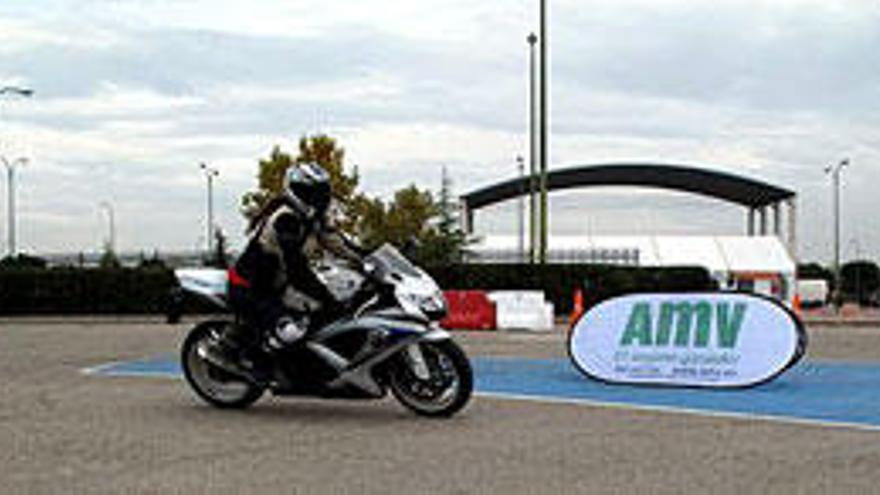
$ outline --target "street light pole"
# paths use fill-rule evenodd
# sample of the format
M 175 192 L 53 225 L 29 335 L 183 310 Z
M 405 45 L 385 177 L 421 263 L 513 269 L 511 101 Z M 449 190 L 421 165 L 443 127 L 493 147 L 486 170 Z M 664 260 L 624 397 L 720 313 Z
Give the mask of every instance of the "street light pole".
M 113 207 L 110 203 L 106 201 L 102 201 L 99 205 L 99 207 L 107 211 L 108 216 L 109 226 L 109 240 L 108 238 L 109 249 L 112 253 L 116 253 L 115 240 L 115 220 Z
M 537 41 L 537 37 L 533 32 L 528 35 L 527 40 L 530 51 L 529 90 L 529 145 L 530 155 L 529 198 L 530 202 L 529 215 L 529 259 L 530 263 L 535 263 L 537 255 L 536 193 L 536 167 L 537 157 L 536 124 L 536 60 L 535 45 Z
M 523 262 L 525 258 L 525 204 L 523 196 L 524 191 L 520 190 L 518 197 L 518 251 L 519 261 Z M 524 174 L 524 158 L 518 154 L 516 160 L 518 166 L 519 184 L 523 184 Z
M 15 242 L 15 223 L 14 200 L 14 169 L 17 164 L 24 165 L 28 160 L 24 158 L 20 158 L 10 163 L 4 156 L 3 160 L 8 172 L 7 180 L 9 228 L 8 237 L 9 256 L 14 256 L 16 251 Z M 5 86 L 0 88 L 0 95 L 7 94 L 14 94 L 23 97 L 30 97 L 35 93 L 32 89 L 16 86 Z
M 206 163 L 201 163 L 200 168 L 204 171 L 207 182 L 207 225 L 206 232 L 207 238 L 206 243 L 208 255 L 212 252 L 213 242 L 213 179 L 219 175 L 219 171 L 210 167 Z
M 8 228 L 8 241 L 9 257 L 14 256 L 16 252 L 15 225 L 14 174 L 14 170 L 17 165 L 25 165 L 27 162 L 27 158 L 19 158 L 11 162 L 2 156 L 2 160 L 7 169 L 8 218 L 9 225 Z M 34 93 L 33 89 L 16 86 L 5 86 L 0 88 L 0 95 L 7 94 L 14 94 L 23 97 L 31 97 Z
M 10 257 L 14 257 L 16 253 L 16 229 L 15 206 L 15 194 L 14 171 L 17 166 L 23 166 L 28 163 L 28 159 L 23 157 L 15 159 L 11 162 L 4 157 L 0 157 L 7 170 L 8 224 L 8 248 Z
M 840 175 L 843 168 L 849 165 L 849 159 L 844 159 L 835 165 L 830 165 L 825 168 L 826 174 L 830 174 L 832 178 L 833 210 L 834 218 L 834 263 L 833 268 L 834 272 L 835 294 L 835 306 L 839 311 L 841 283 L 840 276 Z
M 546 0 L 540 0 L 540 33 L 539 37 L 540 53 L 540 133 L 540 144 L 539 148 L 540 156 L 540 218 L 541 222 L 540 238 L 540 264 L 546 263 L 548 231 L 547 176 L 547 155 L 548 149 L 547 120 L 548 116 L 547 101 L 547 23 Z

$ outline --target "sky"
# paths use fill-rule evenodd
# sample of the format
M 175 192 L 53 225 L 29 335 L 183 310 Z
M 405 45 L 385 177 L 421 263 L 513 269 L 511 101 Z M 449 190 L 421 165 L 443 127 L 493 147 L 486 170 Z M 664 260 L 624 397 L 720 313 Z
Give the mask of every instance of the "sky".
M 0 6 L 0 84 L 34 88 L 34 98 L 0 95 L 0 154 L 10 159 L 26 156 L 30 163 L 16 172 L 19 249 L 39 253 L 97 250 L 107 236 L 108 222 L 102 201 L 113 205 L 119 251 L 188 250 L 204 246 L 206 182 L 198 164 L 205 162 L 218 170 L 214 202 L 216 221 L 237 245 L 243 241 L 240 195 L 256 186 L 257 161 L 277 145 L 294 152 L 300 135 L 328 133 L 346 149 L 346 165 L 359 167 L 362 191 L 382 198 L 411 183 L 437 191 L 445 166 L 459 195 L 517 175 L 516 155 L 528 156 L 528 33 L 538 28 L 538 0 L 436 0 L 367 2 L 352 0 L 3 0 Z M 864 0 L 723 0 L 708 2 L 669 0 L 549 0 L 550 169 L 595 163 L 638 162 L 689 164 L 744 175 L 797 191 L 799 252 L 803 260 L 829 261 L 832 255 L 831 183 L 823 168 L 848 157 L 851 166 L 842 173 L 842 256 L 880 259 L 880 219 L 874 181 L 880 178 L 880 2 Z M 631 188 L 592 188 L 550 194 L 551 234 L 743 234 L 746 212 L 731 204 L 683 193 Z M 477 213 L 477 234 L 514 234 L 517 229 L 517 201 L 509 201 Z M 6 219 L 6 179 L 0 194 Z M 0 226 L 3 249 L 8 229 L 5 220 Z

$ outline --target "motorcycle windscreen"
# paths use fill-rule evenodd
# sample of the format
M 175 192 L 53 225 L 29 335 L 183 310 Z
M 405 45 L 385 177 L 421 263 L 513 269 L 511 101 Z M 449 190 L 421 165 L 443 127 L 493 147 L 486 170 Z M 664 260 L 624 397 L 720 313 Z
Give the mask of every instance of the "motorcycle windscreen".
M 697 387 L 749 387 L 772 380 L 800 360 L 806 349 L 806 335 L 802 323 L 789 309 L 772 299 L 742 293 L 653 293 L 622 296 L 605 301 L 586 312 L 572 328 L 568 343 L 570 356 L 575 366 L 588 377 L 611 383 Z

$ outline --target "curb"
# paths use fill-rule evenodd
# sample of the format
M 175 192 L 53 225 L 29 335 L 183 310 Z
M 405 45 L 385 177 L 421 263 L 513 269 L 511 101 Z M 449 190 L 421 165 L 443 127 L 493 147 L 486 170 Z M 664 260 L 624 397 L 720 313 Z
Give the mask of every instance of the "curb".
M 140 323 L 141 324 L 156 324 L 169 325 L 164 315 L 140 314 L 142 315 L 36 315 L 6 316 L 0 317 L 0 325 L 7 324 L 34 324 L 47 325 L 88 324 L 103 325 Z M 880 318 L 807 317 L 802 320 L 807 325 L 836 327 L 843 326 L 870 327 L 880 327 Z M 501 333 L 531 335 L 551 335 L 564 333 L 568 331 L 569 325 L 558 320 L 553 330 L 540 332 L 524 330 L 489 330 L 473 331 L 453 330 L 458 332 L 475 333 Z M 178 324 L 185 324 L 211 317 L 213 315 L 185 315 Z
M 880 327 L 880 318 L 847 318 L 825 317 L 809 317 L 802 320 L 807 325 L 825 326 L 836 327 L 843 326 L 866 327 Z

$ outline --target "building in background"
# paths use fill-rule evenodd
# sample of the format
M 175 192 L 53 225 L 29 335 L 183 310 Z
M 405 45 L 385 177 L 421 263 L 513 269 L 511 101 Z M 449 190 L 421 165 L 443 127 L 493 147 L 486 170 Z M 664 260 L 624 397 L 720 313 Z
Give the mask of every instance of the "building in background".
M 589 263 L 649 267 L 701 267 L 706 269 L 722 290 L 747 291 L 770 296 L 783 301 L 790 301 L 794 294 L 796 265 L 785 244 L 777 236 L 552 236 L 549 241 L 548 263 Z M 469 248 L 471 252 L 470 261 L 477 263 L 521 262 L 517 236 L 485 235 Z

